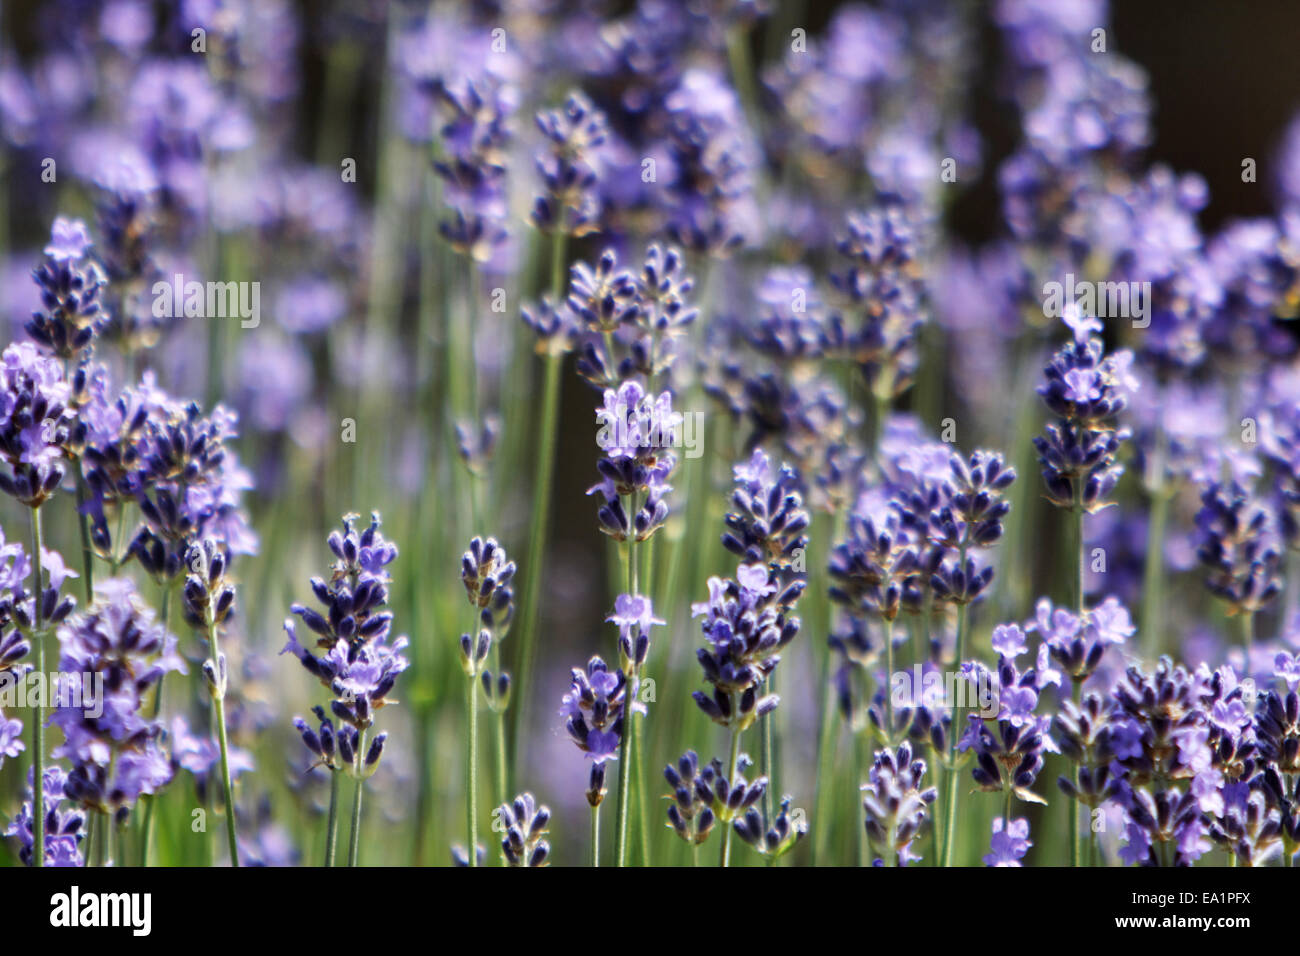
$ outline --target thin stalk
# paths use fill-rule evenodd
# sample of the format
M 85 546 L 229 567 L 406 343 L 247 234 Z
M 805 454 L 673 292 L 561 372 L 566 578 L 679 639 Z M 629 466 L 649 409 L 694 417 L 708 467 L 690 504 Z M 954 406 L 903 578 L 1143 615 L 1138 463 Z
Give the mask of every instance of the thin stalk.
M 823 703 L 818 737 L 815 808 L 816 819 L 812 861 L 814 866 L 822 863 L 830 848 L 832 807 L 835 790 L 831 781 L 835 772 L 834 759 L 840 728 L 836 697 L 830 682 L 834 660 L 825 642 L 831 626 L 831 614 L 826 588 L 817 587 L 812 634 L 817 634 L 822 650 L 819 686 L 823 689 Z M 815 517 L 815 529 L 809 547 L 816 547 L 815 557 L 809 565 L 822 575 L 825 571 L 832 542 L 842 535 L 845 518 L 842 509 L 839 515 L 833 516 L 823 513 Z
M 650 866 L 650 840 L 647 825 L 647 816 L 645 802 L 644 771 L 644 746 L 642 722 L 634 720 L 633 725 L 632 758 L 632 783 L 638 829 L 639 847 L 638 865 Z
M 83 858 L 83 867 L 89 867 L 92 863 L 92 857 L 95 844 L 96 823 L 98 814 L 94 812 L 87 814 L 85 839 L 86 851 Z
M 1164 583 L 1163 549 L 1171 496 L 1163 483 L 1164 456 L 1167 439 L 1163 428 L 1157 426 L 1152 471 L 1148 481 L 1151 498 L 1143 576 L 1141 631 L 1141 643 L 1146 657 L 1152 660 L 1158 658 L 1163 649 L 1162 623 L 1165 612 L 1163 591 Z
M 1237 616 L 1237 624 L 1245 658 L 1245 676 L 1254 677 L 1251 665 L 1251 659 L 1253 647 L 1253 638 L 1255 613 L 1251 611 L 1240 611 Z
M 1085 608 L 1085 580 L 1084 509 L 1082 502 L 1082 490 L 1076 480 L 1075 504 L 1071 512 L 1073 552 L 1076 560 L 1076 573 L 1072 582 L 1074 602 L 1077 613 L 1083 615 Z
M 224 687 L 220 687 L 214 697 L 215 712 L 219 739 L 221 772 L 224 797 L 226 805 L 226 824 L 228 843 L 232 867 L 239 867 L 239 860 L 236 831 L 235 806 L 229 763 L 229 750 L 227 724 L 224 703 Z M 219 645 L 219 626 L 209 611 L 208 635 L 213 664 L 219 676 L 221 672 L 221 657 Z
M 111 827 L 111 821 L 106 813 L 97 809 L 94 813 L 95 822 L 94 835 L 95 842 L 91 849 L 93 860 L 92 866 L 101 867 L 108 865 L 108 832 Z
M 111 574 L 115 577 L 125 557 L 125 549 L 123 541 L 125 530 L 126 506 L 125 502 L 119 502 L 115 536 L 110 546 Z
M 527 575 L 524 591 L 522 632 L 518 665 L 518 679 L 519 699 L 515 713 L 515 747 L 520 747 L 520 723 L 527 718 L 536 635 L 538 628 L 538 613 L 555 457 L 562 360 L 560 356 L 550 355 L 546 359 L 537 474 L 532 505 L 532 513 L 529 537 Z
M 1084 857 L 1083 838 L 1080 818 L 1083 812 L 1083 804 L 1075 803 L 1066 814 L 1072 829 L 1070 844 L 1070 864 L 1071 868 L 1084 866 Z M 1075 772 L 1075 782 L 1078 783 L 1078 768 Z
M 506 745 L 505 714 L 493 704 L 492 708 L 493 714 L 494 782 L 496 793 L 504 795 L 511 792 L 507 766 Z M 499 655 L 499 640 L 494 633 L 491 653 L 491 669 L 493 674 L 500 676 Z
M 893 619 L 885 619 L 884 624 L 884 638 L 886 653 L 886 668 L 884 693 L 886 705 L 886 722 L 885 733 L 889 746 L 894 746 L 894 718 L 892 696 L 892 681 L 895 663 L 894 658 Z
M 949 744 L 949 765 L 945 769 L 947 788 L 944 805 L 944 834 L 943 867 L 952 867 L 956 850 L 956 825 L 961 773 L 956 766 L 957 741 L 961 733 L 962 717 L 961 709 L 954 700 L 953 715 Z M 962 603 L 957 606 L 956 666 L 960 667 L 965 654 L 967 632 L 968 604 Z M 960 566 L 964 567 L 965 555 L 963 550 Z
M 339 783 L 340 771 L 331 768 L 330 774 L 331 778 L 330 795 L 324 861 L 324 867 L 333 867 L 335 863 L 338 823 Z
M 634 672 L 628 674 L 624 692 L 622 733 L 620 743 L 619 791 L 617 809 L 616 865 L 621 868 L 627 865 L 628 817 L 630 812 L 632 775 L 631 771 L 633 727 L 635 716 L 634 706 L 635 702 L 631 697 L 635 676 Z M 627 538 L 626 585 L 627 593 L 635 595 L 637 573 L 636 564 L 635 530 Z M 630 496 L 629 518 L 634 522 L 636 510 L 636 493 Z
M 36 702 L 33 725 L 33 866 L 44 867 L 45 839 L 45 812 L 43 782 L 45 735 L 44 694 Z M 43 541 L 41 505 L 32 508 L 32 532 L 34 572 L 34 612 L 32 640 L 35 646 L 37 673 L 45 680 L 45 656 L 42 614 L 43 582 L 42 553 Z
M 359 841 L 361 825 L 364 779 L 362 772 L 362 767 L 365 755 L 366 741 L 366 733 L 364 730 L 359 737 L 359 742 L 355 756 L 355 770 L 356 774 L 349 846 L 348 867 L 354 867 L 358 866 L 359 852 Z
M 143 795 L 144 811 L 141 827 L 141 844 L 139 858 L 139 866 L 147 868 L 148 864 L 157 796 L 156 794 Z M 171 588 L 164 584 L 161 597 L 160 618 L 164 631 L 168 629 L 170 606 Z M 163 696 L 163 682 L 164 674 L 159 679 L 156 687 L 152 711 L 152 719 L 156 721 L 160 713 Z
M 599 850 L 600 844 L 600 804 L 591 807 L 591 867 L 598 868 L 600 864 L 600 854 Z
M 743 26 L 734 26 L 727 31 L 726 40 L 727 55 L 733 81 L 740 95 L 743 109 L 757 135 L 760 130 L 762 118 L 755 84 L 747 31 Z
M 621 736 L 619 751 L 619 789 L 617 805 L 616 864 L 620 868 L 627 865 L 628 822 L 631 757 L 630 753 L 632 733 L 630 731 L 632 715 L 629 702 L 625 698 L 624 705 L 625 714 L 623 732 Z
M 468 720 L 467 749 L 466 753 L 468 786 L 467 815 L 468 841 L 467 848 L 468 866 L 477 868 L 477 814 L 476 810 L 477 792 L 477 676 L 470 677 L 468 692 Z
M 732 731 L 728 775 L 728 786 L 734 788 L 738 761 L 740 737 L 740 732 L 733 726 Z M 719 866 L 724 868 L 730 865 L 730 848 L 733 829 L 730 817 L 724 823 L 720 852 Z
M 774 763 L 773 723 L 775 715 L 775 710 L 762 717 L 760 723 L 761 773 L 769 779 L 762 801 L 765 824 L 770 824 L 773 819 L 772 804 L 772 792 L 775 787 Z M 775 693 L 774 686 L 775 671 L 764 682 L 763 695 Z
M 829 782 L 835 769 L 834 754 L 840 729 L 835 694 L 828 679 L 823 679 L 823 705 L 818 745 L 815 812 L 817 821 L 813 852 L 813 866 L 818 865 L 824 861 L 825 854 L 829 851 L 832 813 L 830 808 L 834 798 L 834 789 Z
M 94 554 L 90 539 L 89 524 L 88 516 L 81 511 L 86 499 L 86 486 L 80 467 L 77 467 L 76 498 L 82 555 L 84 598 L 88 605 L 93 599 L 93 564 Z

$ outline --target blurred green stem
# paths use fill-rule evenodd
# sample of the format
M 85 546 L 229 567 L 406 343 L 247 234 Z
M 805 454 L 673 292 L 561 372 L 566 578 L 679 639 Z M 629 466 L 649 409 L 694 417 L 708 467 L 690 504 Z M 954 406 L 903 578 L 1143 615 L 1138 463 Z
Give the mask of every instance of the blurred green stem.
M 529 537 L 527 575 L 524 592 L 522 633 L 518 669 L 519 699 L 515 715 L 514 737 L 517 767 L 522 735 L 523 722 L 527 719 L 536 636 L 538 629 L 538 615 L 553 476 L 558 420 L 562 358 L 558 355 L 548 354 L 546 360 L 541 419 L 538 432 L 540 440 Z M 554 235 L 552 245 L 551 292 L 558 309 L 560 301 L 564 274 L 566 235 L 561 227 Z
M 333 867 L 335 863 L 338 821 L 339 783 L 340 771 L 330 767 L 331 782 L 324 861 L 324 867 Z
M 1251 658 L 1253 646 L 1254 618 L 1256 614 L 1252 611 L 1243 611 L 1238 612 L 1237 619 L 1237 625 L 1245 658 L 1244 677 L 1253 677 L 1254 673 L 1251 664 Z
M 142 796 L 144 808 L 141 826 L 141 844 L 139 858 L 139 866 L 144 867 L 148 866 L 157 794 L 147 794 Z M 165 633 L 168 629 L 170 606 L 171 588 L 165 582 L 162 588 L 160 608 L 160 621 Z M 158 720 L 163 698 L 163 686 L 164 674 L 159 677 L 154 696 L 151 719 Z
M 358 739 L 358 744 L 354 759 L 354 766 L 356 775 L 349 847 L 348 867 L 357 867 L 359 858 L 359 841 L 361 825 L 364 782 L 363 774 L 366 746 L 366 732 L 362 731 Z
M 213 695 L 220 751 L 220 766 L 225 803 L 227 836 L 232 868 L 239 868 L 239 861 L 236 831 L 236 810 L 229 764 L 229 749 L 226 717 L 224 704 L 225 686 L 225 672 L 219 642 L 219 626 L 215 619 L 214 609 L 210 607 L 208 613 L 208 640 L 218 686 L 213 690 Z
M 1161 624 L 1164 613 L 1164 569 L 1163 552 L 1166 526 L 1172 494 L 1164 485 L 1164 461 L 1167 438 L 1163 428 L 1156 426 L 1155 448 L 1151 470 L 1147 483 L 1150 493 L 1150 511 L 1147 530 L 1146 551 L 1144 564 L 1141 627 L 1141 645 L 1147 658 L 1154 661 L 1163 651 L 1162 629 Z
M 477 793 L 477 694 L 478 679 L 476 674 L 469 679 L 467 704 L 468 712 L 468 728 L 466 748 L 468 790 L 467 799 L 467 818 L 468 842 L 466 850 L 469 867 L 477 867 L 477 813 L 476 809 Z M 471 655 L 476 650 L 477 634 L 471 634 Z
M 740 736 L 740 731 L 733 726 L 731 734 L 731 741 L 727 784 L 731 788 L 735 788 L 739 752 Z M 733 829 L 731 817 L 723 821 L 723 832 L 721 841 L 719 866 L 724 868 L 730 865 L 730 848 Z
M 948 765 L 945 769 L 947 788 L 944 804 L 944 836 L 943 867 L 952 867 L 956 851 L 956 826 L 961 774 L 957 765 L 957 743 L 962 731 L 962 709 L 954 700 L 951 726 L 948 743 Z M 965 656 L 969 609 L 966 603 L 957 604 L 956 656 L 954 665 L 959 671 Z M 965 549 L 961 549 L 958 567 L 965 567 Z

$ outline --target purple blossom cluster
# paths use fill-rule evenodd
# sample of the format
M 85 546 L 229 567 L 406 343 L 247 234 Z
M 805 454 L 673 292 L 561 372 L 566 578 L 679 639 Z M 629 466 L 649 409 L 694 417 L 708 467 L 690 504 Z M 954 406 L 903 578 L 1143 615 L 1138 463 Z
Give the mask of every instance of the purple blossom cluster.
M 373 514 L 369 526 L 359 531 L 354 525 L 359 515 L 344 515 L 341 528 L 330 533 L 327 543 L 335 558 L 329 569 L 329 578 L 312 578 L 311 589 L 323 612 L 298 603 L 290 609 L 315 636 L 314 646 L 320 653 L 299 642 L 295 621 L 286 620 L 284 626 L 288 639 L 281 653 L 291 653 L 333 695 L 328 707 L 338 726 L 318 707 L 316 729 L 299 717 L 293 721 L 307 747 L 330 771 L 346 771 L 359 776 L 373 774 L 383 751 L 388 734 L 375 734 L 366 750 L 367 735 L 379 711 L 392 702 L 387 698 L 410 663 L 403 653 L 409 643 L 406 637 L 392 638 L 392 613 L 386 610 L 391 579 L 386 567 L 398 557 L 398 549 L 381 534 L 379 514 Z
M 53 0 L 0 9 L 0 310 L 12 332 L 0 346 L 0 787 L 16 857 L 26 864 L 294 863 L 323 829 L 324 861 L 426 862 L 435 844 L 462 866 L 570 864 L 583 841 L 555 837 L 588 815 L 590 865 L 602 866 L 602 807 L 616 865 L 692 862 L 715 833 L 721 867 L 743 843 L 746 862 L 900 866 L 1293 865 L 1300 836 L 1300 118 L 1290 121 L 1275 152 L 1200 173 L 1171 166 L 1152 75 L 1120 49 L 1108 0 L 845 0 L 823 10 L 766 0 L 328 4 L 310 16 L 288 0 Z M 324 515 L 345 513 L 308 601 L 289 603 L 282 588 Z M 155 838 L 186 800 L 224 817 L 225 842 Z M 391 577 L 397 546 L 349 508 L 373 500 L 432 571 Z M 267 653 L 267 607 L 290 606 L 281 661 Z M 281 687 L 277 667 L 304 667 L 316 683 Z M 596 462 L 573 450 L 590 439 L 595 394 Z M 571 520 L 584 487 L 596 521 Z M 645 771 L 670 759 L 656 795 Z
M 146 701 L 168 672 L 186 673 L 186 666 L 177 649 L 177 638 L 165 629 L 128 579 L 114 578 L 97 583 L 94 601 L 59 627 L 60 671 L 68 679 L 80 681 L 79 706 L 58 706 L 50 721 L 62 731 L 65 742 L 54 749 L 54 757 L 67 759 L 71 765 L 63 787 L 66 796 L 82 807 L 114 815 L 126 814 L 141 796 L 155 793 L 172 779 L 172 768 L 160 741 L 163 724 L 146 716 Z

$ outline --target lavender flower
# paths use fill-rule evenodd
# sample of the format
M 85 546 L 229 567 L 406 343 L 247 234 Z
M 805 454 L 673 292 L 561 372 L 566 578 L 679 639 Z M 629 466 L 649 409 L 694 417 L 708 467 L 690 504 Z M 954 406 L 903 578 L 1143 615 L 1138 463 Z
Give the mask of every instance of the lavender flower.
M 514 609 L 512 584 L 517 567 L 494 538 L 481 539 L 476 537 L 472 540 L 469 550 L 463 555 L 461 577 L 471 604 L 477 608 L 482 626 L 492 631 L 498 640 L 504 636 L 512 618 Z
M 838 250 L 849 262 L 844 272 L 831 273 L 832 284 L 847 301 L 843 351 L 861 369 L 872 395 L 884 402 L 906 391 L 917 368 L 916 335 L 925 317 L 922 310 L 923 292 L 917 261 L 919 252 L 914 225 L 904 207 L 891 206 L 848 216 L 846 236 L 837 243 Z
M 862 785 L 866 833 L 873 852 L 878 854 L 876 865 L 893 865 L 895 855 L 899 866 L 904 866 L 921 858 L 912 853 L 912 842 L 918 836 L 927 820 L 929 805 L 937 799 L 937 788 L 923 785 L 927 768 L 924 759 L 914 758 L 910 744 L 904 741 L 896 751 L 882 750 L 875 753 L 867 784 Z
M 710 784 L 716 773 L 710 765 L 701 770 L 697 753 L 688 750 L 676 763 L 665 766 L 664 775 L 672 792 L 667 812 L 669 823 L 677 834 L 690 845 L 697 846 L 705 842 L 716 820 L 712 807 L 715 799 L 714 792 Z
M 675 359 L 674 343 L 699 316 L 691 300 L 695 281 L 686 271 L 682 253 L 676 248 L 652 244 L 647 247 L 640 272 L 619 268 L 616 252 L 607 248 L 592 267 L 583 261 L 572 265 L 566 313 L 573 321 L 572 327 L 556 329 L 575 337 L 579 329 L 586 333 L 581 343 L 577 365 L 578 373 L 597 388 L 607 389 L 639 375 L 651 382 L 671 368 Z M 540 319 L 529 322 L 540 329 Z
M 985 865 L 991 867 L 1016 867 L 1023 866 L 1021 862 L 1033 844 L 1029 837 L 1029 821 L 1025 818 L 1015 818 L 1008 823 L 1003 817 L 995 817 L 992 824 L 993 832 L 990 848 L 991 852 L 982 858 Z
M 587 798 L 592 808 L 599 807 L 605 795 L 605 762 L 617 759 L 626 716 L 627 678 L 621 670 L 611 673 L 602 659 L 595 655 L 589 661 L 585 669 L 573 668 L 570 689 L 563 697 L 559 713 L 573 742 L 592 762 Z
M 1274 513 L 1238 484 L 1225 485 L 1215 482 L 1206 487 L 1201 498 L 1203 506 L 1195 518 L 1200 539 L 1197 554 L 1209 573 L 1205 583 L 1212 593 L 1226 601 L 1233 613 L 1251 614 L 1269 605 L 1282 589 L 1280 570 L 1282 555 L 1282 544 Z
M 975 758 L 971 773 L 979 790 L 1004 793 L 1009 801 L 1012 795 L 1025 802 L 1043 803 L 1047 802 L 1030 790 L 1043 767 L 1045 753 L 1059 751 L 1050 734 L 1051 718 L 1036 713 L 1039 702 L 1039 677 L 1033 667 L 1020 672 L 1014 658 L 1026 650 L 1020 629 L 1013 624 L 999 629 L 1007 643 L 1000 646 L 995 633 L 995 649 L 1000 649 L 996 675 L 989 674 L 979 663 L 966 663 L 963 668 L 964 675 L 977 686 L 991 686 L 996 679 L 998 708 L 997 716 L 989 720 L 979 713 L 968 714 L 969 726 L 957 745 L 960 751 L 970 750 Z
M 98 266 L 87 259 L 90 240 L 85 224 L 79 220 L 70 221 L 61 217 L 54 221 L 51 242 L 45 249 L 46 261 L 32 274 L 40 291 L 42 310 L 35 313 L 26 328 L 29 335 L 47 354 L 64 361 L 75 359 L 90 348 L 105 320 L 100 301 L 104 277 Z
M 44 805 L 46 816 L 44 830 L 44 866 L 79 867 L 84 865 L 80 845 L 85 836 L 85 815 L 79 808 L 64 808 L 63 803 L 67 796 L 68 775 L 60 766 L 46 766 L 43 772 Z M 2 835 L 17 838 L 20 844 L 19 858 L 25 865 L 32 866 L 34 854 L 33 802 L 29 796 Z M 31 794 L 33 774 L 28 770 L 27 791 Z
M 811 519 L 804 509 L 797 474 L 788 465 L 774 471 L 766 454 L 760 449 L 755 449 L 748 463 L 734 468 L 737 487 L 732 496 L 733 510 L 724 517 L 728 530 L 722 540 L 725 547 L 748 563 L 767 562 L 775 568 L 787 568 L 801 563 L 808 539 L 806 532 Z
M 758 158 L 735 92 L 715 73 L 701 69 L 690 69 L 684 73 L 678 86 L 665 99 L 669 123 L 669 150 L 673 175 L 665 191 L 667 227 L 674 240 L 691 249 L 717 256 L 724 256 L 747 241 L 756 238 L 756 211 L 753 194 L 753 171 Z
M 582 92 L 576 91 L 569 94 L 562 110 L 543 112 L 537 115 L 537 125 L 547 141 L 547 148 L 536 156 L 536 166 L 542 181 L 542 194 L 536 199 L 532 213 L 533 225 L 545 232 L 562 231 L 575 237 L 599 230 L 600 202 L 597 186 L 601 175 L 601 149 L 608 135 L 605 117 Z
M 59 626 L 60 670 L 79 685 L 80 703 L 71 692 L 51 716 L 51 722 L 61 730 L 66 740 L 53 753 L 72 762 L 65 788 L 68 797 L 86 808 L 110 814 L 126 813 L 141 795 L 155 793 L 172 778 L 171 765 L 159 746 L 162 725 L 143 716 L 146 694 L 169 672 L 185 673 L 185 666 L 177 651 L 177 639 L 156 622 L 152 609 L 143 603 L 129 579 L 115 578 L 96 583 L 94 603 Z
M 434 162 L 434 168 L 444 181 L 443 199 L 452 214 L 440 224 L 440 231 L 455 250 L 479 262 L 486 262 L 506 238 L 505 149 L 509 141 L 509 119 L 515 105 L 511 90 L 488 76 L 456 82 L 438 82 L 434 93 L 447 118 L 440 131 L 441 158 Z
M 1046 597 L 1037 601 L 1035 618 L 1024 626 L 1027 632 L 1038 632 L 1052 661 L 1059 665 L 1075 684 L 1080 684 L 1092 676 L 1101 663 L 1103 656 L 1109 647 L 1122 644 L 1136 632 L 1126 609 L 1112 596 L 1093 608 L 1077 614 L 1064 608 L 1054 608 Z M 1046 669 L 1046 661 L 1037 668 L 1042 672 Z
M 706 680 L 713 688 L 711 695 L 697 690 L 692 696 L 702 711 L 716 722 L 740 734 L 759 717 L 774 710 L 780 701 L 774 694 L 759 696 L 762 686 L 779 664 L 781 650 L 794 639 L 800 628 L 800 618 L 790 616 L 806 585 L 801 579 L 781 588 L 763 564 L 740 565 L 735 579 L 709 578 L 709 600 L 692 604 L 692 617 L 702 617 L 701 627 L 709 644 L 696 652 Z
M 58 360 L 40 354 L 32 343 L 9 345 L 0 356 L 0 456 L 7 467 L 0 469 L 0 489 L 30 507 L 38 507 L 56 491 L 65 475 L 64 449 L 69 439 L 73 413 L 68 405 L 71 393 Z
M 792 797 L 784 796 L 770 824 L 765 826 L 763 817 L 757 808 L 752 806 L 740 818 L 733 821 L 733 826 L 737 835 L 759 853 L 770 864 L 790 852 L 807 833 L 808 827 L 806 821 L 791 812 Z
M 1127 813 L 1126 844 L 1120 851 L 1123 861 L 1147 865 L 1189 863 L 1208 850 L 1200 799 L 1190 784 L 1199 773 L 1213 771 L 1210 761 L 1199 765 L 1195 748 L 1187 746 L 1188 738 L 1202 732 L 1201 706 L 1207 691 L 1205 675 L 1191 673 L 1163 657 L 1150 675 L 1136 665 L 1129 668 L 1115 690 L 1118 711 L 1110 731 L 1110 746 L 1123 777 L 1119 801 Z
M 512 803 L 504 804 L 498 809 L 499 820 L 505 829 L 501 844 L 507 866 L 535 868 L 546 866 L 551 845 L 544 838 L 551 815 L 548 807 L 537 805 L 532 794 L 526 792 L 517 796 Z
M 1103 358 L 1102 340 L 1091 335 L 1100 324 L 1067 308 L 1065 321 L 1074 330 L 1074 339 L 1055 354 L 1045 370 L 1046 382 L 1037 389 L 1050 410 L 1060 417 L 1046 428 L 1047 436 L 1034 439 L 1050 501 L 1059 506 L 1094 512 L 1110 503 L 1106 501 L 1124 469 L 1115 458 L 1121 443 L 1130 436 L 1129 430 L 1115 427 L 1113 420 L 1126 406 L 1129 394 L 1137 387 L 1129 370 L 1133 355 L 1125 350 Z
M 668 482 L 677 462 L 676 455 L 668 449 L 677 443 L 682 415 L 673 411 L 671 394 L 665 391 L 657 397 L 650 397 L 636 381 L 622 383 L 618 390 L 606 389 L 603 406 L 596 413 L 599 430 L 597 442 L 606 454 L 597 461 L 602 481 L 588 489 L 588 495 L 599 491 L 605 502 L 598 512 L 600 530 L 617 541 L 624 541 L 631 537 L 638 542 L 648 540 L 666 522 L 669 508 L 664 496 L 672 489 Z M 630 510 L 622 504 L 623 497 L 629 498 Z

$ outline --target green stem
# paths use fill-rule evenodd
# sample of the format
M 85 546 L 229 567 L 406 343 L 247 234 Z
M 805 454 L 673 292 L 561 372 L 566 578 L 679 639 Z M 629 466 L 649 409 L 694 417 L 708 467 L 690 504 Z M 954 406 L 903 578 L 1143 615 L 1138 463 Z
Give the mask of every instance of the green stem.
M 643 758 L 644 743 L 642 722 L 633 720 L 633 738 L 631 752 L 633 797 L 635 801 L 635 809 L 628 812 L 635 813 L 637 821 L 637 832 L 639 847 L 638 866 L 650 866 L 650 852 L 645 801 Z
M 521 722 L 527 718 L 536 636 L 538 629 L 538 613 L 555 457 L 562 360 L 560 356 L 550 355 L 546 359 L 539 452 L 529 537 L 527 575 L 524 594 L 522 631 L 518 669 L 519 700 L 515 710 L 515 725 L 516 767 L 521 738 Z
M 726 36 L 726 45 L 729 65 L 733 81 L 739 93 L 744 111 L 757 136 L 759 132 L 762 119 L 751 61 L 748 35 L 743 26 L 736 26 L 728 29 Z
M 1076 479 L 1074 496 L 1075 502 L 1071 512 L 1073 553 L 1076 561 L 1075 578 L 1073 584 L 1075 609 L 1081 616 L 1085 610 L 1085 569 L 1086 565 L 1084 537 L 1084 508 L 1082 500 L 1082 484 Z
M 33 726 L 33 866 L 44 867 L 45 839 L 45 812 L 43 782 L 45 735 L 44 693 L 36 701 Z M 32 532 L 34 572 L 34 611 L 32 641 L 35 646 L 36 670 L 41 680 L 45 680 L 45 655 L 42 610 L 44 583 L 42 560 L 43 537 L 41 515 L 41 505 L 32 508 Z
M 830 781 L 835 769 L 834 753 L 840 728 L 835 695 L 828 678 L 821 682 L 824 692 L 823 704 L 818 745 L 818 771 L 816 777 L 816 821 L 813 854 L 813 866 L 821 864 L 830 848 L 831 822 L 831 806 L 836 792 Z
M 1255 613 L 1251 611 L 1240 611 L 1237 616 L 1237 624 L 1245 657 L 1245 676 L 1249 677 L 1254 675 L 1251 668 L 1251 658 L 1253 646 L 1253 638 Z
M 954 702 L 950 738 L 948 742 L 949 764 L 945 769 L 947 786 L 944 810 L 944 845 L 942 866 L 952 867 L 956 849 L 957 814 L 961 774 L 956 765 L 957 742 L 962 732 L 962 709 Z M 957 605 L 956 667 L 960 668 L 965 655 L 967 634 L 968 604 Z M 961 567 L 965 564 L 965 552 L 960 555 Z
M 763 810 L 765 825 L 770 824 L 773 819 L 772 800 L 772 792 L 776 785 L 774 774 L 773 722 L 775 717 L 775 710 L 761 718 L 760 729 L 760 741 L 762 766 L 761 773 L 768 778 L 768 784 L 763 797 Z M 775 671 L 767 679 L 762 690 L 763 695 L 774 693 Z
M 1083 837 L 1080 818 L 1083 811 L 1083 804 L 1073 804 L 1066 815 L 1072 829 L 1070 844 L 1070 867 L 1080 867 L 1084 865 Z M 1079 776 L 1077 766 L 1075 772 L 1075 781 L 1077 786 Z
M 600 804 L 591 807 L 591 867 L 598 868 L 600 864 L 599 839 L 600 838 Z
M 477 867 L 477 727 L 477 675 L 469 678 L 468 699 L 468 729 L 466 750 L 468 784 L 467 813 L 468 843 L 466 852 L 469 867 Z
M 92 858 L 95 845 L 96 822 L 98 815 L 96 812 L 91 812 L 87 814 L 86 825 L 85 841 L 86 851 L 83 858 L 83 866 L 88 867 L 92 865 Z
M 96 823 L 94 833 L 95 842 L 91 849 L 93 857 L 93 865 L 102 868 L 108 864 L 108 832 L 111 828 L 111 820 L 105 812 L 97 810 L 94 813 Z
M 892 747 L 894 743 L 894 715 L 892 697 L 892 681 L 895 664 L 894 658 L 893 619 L 885 619 L 884 624 L 884 638 L 886 654 L 886 664 L 885 685 L 882 689 L 885 697 L 886 707 L 886 720 L 885 733 L 888 745 Z
M 494 718 L 493 724 L 494 768 L 496 793 L 504 795 L 511 793 L 506 754 L 505 713 L 496 707 L 495 698 L 492 706 Z M 501 672 L 499 668 L 499 640 L 494 633 L 491 653 L 492 661 L 492 673 L 499 677 Z
M 124 559 L 125 550 L 123 539 L 125 531 L 126 502 L 119 502 L 117 522 L 115 536 L 110 545 L 111 574 L 115 577 Z
M 157 797 L 156 793 L 142 796 L 144 811 L 141 827 L 141 844 L 139 858 L 139 866 L 144 867 L 148 865 Z M 165 633 L 169 623 L 171 588 L 164 584 L 161 597 L 160 620 Z M 160 676 L 156 687 L 152 710 L 152 719 L 156 721 L 159 715 L 163 698 L 163 683 L 164 675 Z
M 730 848 L 733 829 L 731 818 L 729 814 L 722 822 L 724 826 L 721 842 L 719 866 L 724 868 L 730 865 Z M 731 736 L 731 742 L 728 775 L 728 786 L 734 788 L 735 784 L 739 752 L 740 732 L 733 726 Z
M 366 739 L 366 734 L 363 730 L 360 736 L 358 746 L 354 757 L 356 774 L 349 846 L 348 867 L 354 867 L 358 866 L 364 780 L 362 769 L 365 755 Z
M 628 824 L 630 787 L 631 741 L 631 723 L 634 717 L 630 703 L 625 699 L 624 711 L 625 715 L 619 750 L 619 790 L 617 806 L 616 864 L 620 868 L 627 865 Z
M 224 797 L 226 805 L 226 824 L 228 843 L 232 867 L 238 868 L 239 862 L 236 829 L 236 810 L 229 764 L 229 750 L 227 724 L 224 703 L 225 687 L 220 685 L 214 694 L 214 701 L 219 739 L 221 772 Z M 221 656 L 219 644 L 219 627 L 209 610 L 208 635 L 213 665 L 220 681 L 222 671 Z
M 1171 495 L 1163 485 L 1164 451 L 1167 440 L 1163 428 L 1157 427 L 1154 459 L 1149 483 L 1151 498 L 1143 576 L 1142 610 L 1141 623 L 1142 630 L 1141 643 L 1147 657 L 1152 660 L 1158 658 L 1163 649 L 1162 624 L 1166 610 L 1163 605 L 1164 569 L 1163 552 Z
M 340 771 L 330 767 L 331 784 L 324 861 L 324 867 L 333 867 L 335 863 L 338 821 L 339 785 Z
M 85 503 L 86 489 L 84 477 L 78 464 L 77 468 L 76 497 L 80 538 L 82 547 L 83 581 L 84 595 L 87 606 L 93 599 L 93 561 L 94 555 L 90 537 L 88 516 L 81 512 L 82 507 Z

